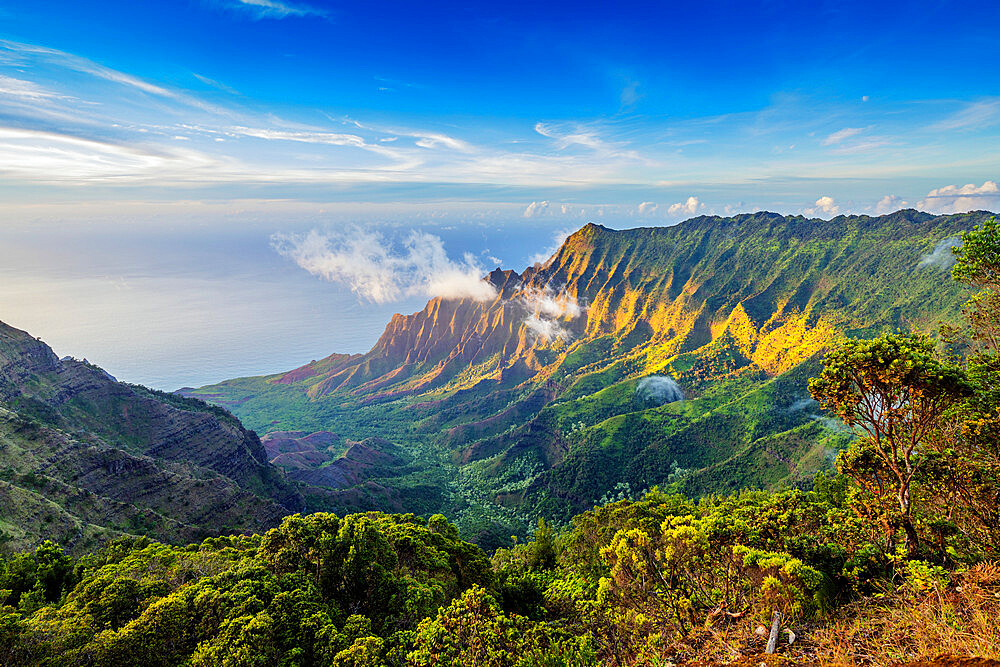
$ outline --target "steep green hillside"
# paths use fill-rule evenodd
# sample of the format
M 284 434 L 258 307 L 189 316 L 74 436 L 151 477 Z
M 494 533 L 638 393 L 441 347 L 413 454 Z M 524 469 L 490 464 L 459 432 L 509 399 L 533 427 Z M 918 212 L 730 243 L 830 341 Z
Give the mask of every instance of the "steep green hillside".
M 259 439 L 228 412 L 196 400 L 117 382 L 102 370 L 83 361 L 57 358 L 49 347 L 26 333 L 0 323 L 0 499 L 0 539 L 10 547 L 26 547 L 51 537 L 76 550 L 92 547 L 95 537 L 126 533 L 147 534 L 172 541 L 197 539 L 224 531 L 259 530 L 275 524 L 285 515 L 301 507 L 302 498 L 278 470 L 269 464 Z
M 634 495 L 654 485 L 671 485 L 696 495 L 745 487 L 774 487 L 801 483 L 829 462 L 850 435 L 821 416 L 805 389 L 826 346 L 842 335 L 864 336 L 895 328 L 931 331 L 957 314 L 969 291 L 951 280 L 936 246 L 988 217 L 984 212 L 940 217 L 910 210 L 879 217 L 843 216 L 827 221 L 767 213 L 693 219 L 675 227 L 613 231 L 591 223 L 571 236 L 549 261 L 522 272 L 496 271 L 487 276 L 499 295 L 490 302 L 432 299 L 419 314 L 394 316 L 376 345 L 365 355 L 336 355 L 281 375 L 233 380 L 185 393 L 225 406 L 256 431 L 329 432 L 325 445 L 297 451 L 294 467 L 315 509 L 445 510 L 483 542 L 509 534 L 540 513 L 564 519 L 606 497 Z M 385 464 L 360 470 L 344 457 L 351 443 L 370 438 Z M 300 471 L 331 466 L 352 471 L 352 475 L 306 475 Z

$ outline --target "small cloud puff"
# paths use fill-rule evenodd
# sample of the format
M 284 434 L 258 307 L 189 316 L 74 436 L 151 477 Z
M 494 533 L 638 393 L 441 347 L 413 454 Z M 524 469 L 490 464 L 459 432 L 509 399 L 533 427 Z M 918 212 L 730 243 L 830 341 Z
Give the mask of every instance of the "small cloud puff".
M 918 209 L 929 212 L 942 214 L 961 213 L 976 210 L 995 210 L 1000 209 L 1000 187 L 995 181 L 987 180 L 980 187 L 970 183 L 963 186 L 950 185 L 932 190 L 916 205 Z
M 874 205 L 873 210 L 875 214 L 880 215 L 891 213 L 904 208 L 908 206 L 908 202 L 894 195 L 885 195 Z
M 532 201 L 526 208 L 523 215 L 527 218 L 535 217 L 540 215 L 548 209 L 550 205 L 550 201 Z
M 829 196 L 823 196 L 816 200 L 814 207 L 805 209 L 803 214 L 810 216 L 819 216 L 826 215 L 831 217 L 835 216 L 839 213 L 840 208 L 835 202 L 833 198 Z
M 695 196 L 689 196 L 685 202 L 680 202 L 670 205 L 668 209 L 668 214 L 673 215 L 694 215 L 700 210 L 705 208 L 705 205 Z
M 638 213 L 641 215 L 646 215 L 654 213 L 658 209 L 658 205 L 653 202 L 641 202 L 638 207 Z

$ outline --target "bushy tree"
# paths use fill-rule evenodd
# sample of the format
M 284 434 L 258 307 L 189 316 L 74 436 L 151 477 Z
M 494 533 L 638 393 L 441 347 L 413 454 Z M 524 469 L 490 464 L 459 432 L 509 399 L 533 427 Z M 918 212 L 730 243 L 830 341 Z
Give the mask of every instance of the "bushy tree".
M 911 487 L 923 464 L 922 449 L 940 426 L 942 416 L 971 393 L 971 387 L 962 369 L 941 359 L 932 340 L 920 334 L 887 334 L 871 340 L 846 340 L 825 355 L 822 375 L 809 381 L 809 391 L 815 400 L 850 426 L 859 428 L 863 434 L 838 459 L 839 469 L 852 477 L 868 492 L 886 521 L 887 539 L 891 541 L 897 527 L 903 528 L 907 548 L 911 551 L 917 548 L 919 540 L 913 521 Z

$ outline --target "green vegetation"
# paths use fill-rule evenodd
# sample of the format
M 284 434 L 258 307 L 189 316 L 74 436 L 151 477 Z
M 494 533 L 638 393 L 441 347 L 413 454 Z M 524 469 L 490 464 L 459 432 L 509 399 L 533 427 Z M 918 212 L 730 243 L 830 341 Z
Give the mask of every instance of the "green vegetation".
M 920 552 L 886 551 L 882 523 L 870 522 L 846 477 L 819 476 L 812 491 L 750 492 L 695 501 L 654 490 L 635 501 L 623 500 L 578 515 L 560 534 L 542 520 L 532 541 L 486 556 L 478 547 L 459 540 L 457 529 L 438 514 L 425 521 L 412 515 L 356 514 L 340 518 L 330 514 L 294 515 L 264 535 L 213 538 L 183 547 L 152 543 L 143 538 L 121 538 L 76 560 L 51 543 L 0 560 L 0 658 L 4 665 L 313 665 L 422 666 L 657 665 L 701 660 L 728 661 L 761 653 L 765 640 L 753 632 L 776 612 L 799 638 L 796 644 L 782 643 L 778 652 L 801 663 L 854 664 L 834 638 L 854 631 L 852 650 L 877 665 L 936 655 L 943 648 L 960 655 L 997 657 L 996 629 L 989 619 L 1000 611 L 1000 566 L 987 562 L 953 531 L 941 544 L 932 542 L 941 527 L 919 520 L 915 524 L 922 537 Z M 914 628 L 905 610 L 924 607 L 929 599 L 938 609 Z M 880 622 L 893 644 L 855 629 Z M 936 648 L 920 648 L 929 635 L 941 638 Z M 917 630 L 908 642 L 895 633 Z

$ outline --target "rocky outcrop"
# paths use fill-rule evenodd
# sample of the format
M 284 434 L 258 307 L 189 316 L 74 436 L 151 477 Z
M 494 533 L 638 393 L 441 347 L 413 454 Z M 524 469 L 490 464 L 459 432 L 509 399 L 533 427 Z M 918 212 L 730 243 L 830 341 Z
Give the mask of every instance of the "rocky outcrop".
M 260 530 L 278 522 L 283 515 L 302 509 L 304 502 L 292 483 L 270 464 L 261 440 L 225 410 L 194 400 L 117 382 L 101 369 L 86 362 L 68 358 L 60 360 L 46 344 L 28 334 L 0 322 L 0 403 L 8 422 L 2 442 L 9 444 L 1 458 L 8 469 L 42 480 L 46 484 L 63 484 L 111 501 L 150 511 L 163 520 L 162 528 L 153 518 L 141 523 L 144 531 L 168 537 L 183 534 L 189 539 L 193 530 L 206 534 L 223 529 Z M 109 519 L 117 531 L 128 529 Z M 177 533 L 176 526 L 189 526 Z

